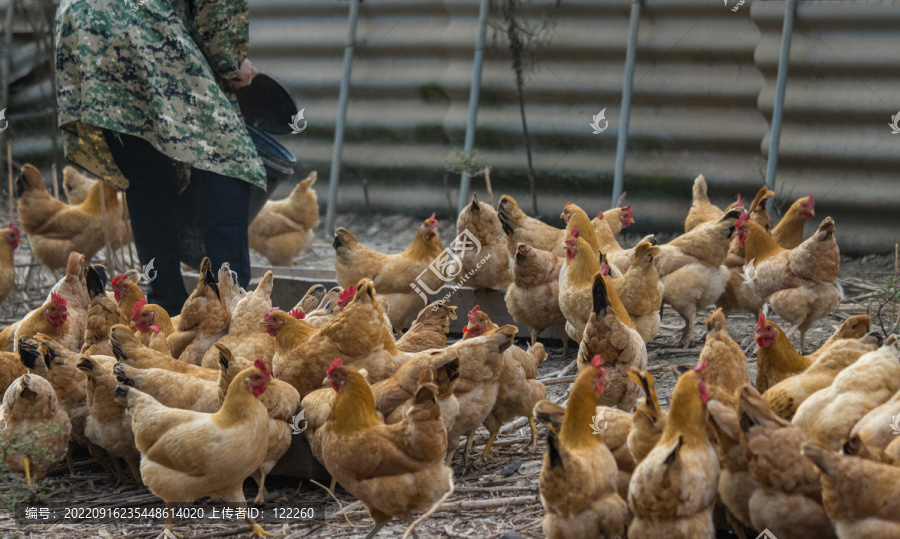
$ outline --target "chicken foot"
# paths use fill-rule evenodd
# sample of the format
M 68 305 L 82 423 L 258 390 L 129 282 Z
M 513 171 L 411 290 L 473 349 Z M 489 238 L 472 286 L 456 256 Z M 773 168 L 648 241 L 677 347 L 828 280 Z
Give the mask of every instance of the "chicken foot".
M 259 488 L 257 496 L 254 500 L 254 504 L 258 504 L 265 503 L 265 500 L 267 493 L 264 482 L 267 475 L 258 469 L 251 476 L 257 484 Z
M 30 486 L 32 485 L 32 481 L 30 471 L 30 459 L 26 454 L 23 458 L 25 471 L 26 481 L 27 485 Z

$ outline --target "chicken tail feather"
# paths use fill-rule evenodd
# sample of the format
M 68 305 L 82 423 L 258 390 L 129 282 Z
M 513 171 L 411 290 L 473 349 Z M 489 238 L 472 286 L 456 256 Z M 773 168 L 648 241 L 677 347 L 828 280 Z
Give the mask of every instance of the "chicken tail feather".
M 599 273 L 594 276 L 594 280 L 592 288 L 593 308 L 594 313 L 599 315 L 602 312 L 609 306 L 609 300 L 604 279 Z

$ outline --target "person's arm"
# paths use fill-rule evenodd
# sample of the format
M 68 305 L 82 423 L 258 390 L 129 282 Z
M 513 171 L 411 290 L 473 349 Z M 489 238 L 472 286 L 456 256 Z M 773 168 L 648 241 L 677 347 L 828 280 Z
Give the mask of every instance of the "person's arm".
M 194 10 L 194 19 L 192 27 L 192 36 L 216 75 L 228 80 L 241 77 L 241 67 L 249 52 L 249 21 L 247 0 L 193 0 Z

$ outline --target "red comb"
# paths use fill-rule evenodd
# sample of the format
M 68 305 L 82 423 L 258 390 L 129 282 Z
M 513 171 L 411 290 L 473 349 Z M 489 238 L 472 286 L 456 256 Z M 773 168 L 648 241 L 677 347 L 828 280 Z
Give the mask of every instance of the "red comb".
M 601 267 L 601 275 L 605 276 L 610 274 L 610 268 L 605 262 Z
M 604 363 L 600 355 L 599 354 L 594 356 L 591 362 L 591 366 L 595 368 L 598 368 L 605 364 Z
M 278 308 L 280 307 L 273 307 L 265 313 L 263 321 L 267 321 L 269 320 L 272 313 L 280 309 Z
M 343 366 L 343 362 L 341 358 L 335 358 L 332 362 L 327 371 L 327 376 L 331 376 L 335 370 Z
M 596 216 L 597 219 L 603 219 L 604 215 L 602 211 L 599 211 Z
M 267 378 L 272 378 L 273 376 L 271 372 L 268 368 L 265 362 L 261 358 L 254 361 L 254 366 L 262 372 Z
M 744 204 L 741 199 L 741 195 L 739 194 L 738 193 L 737 198 L 736 205 L 743 207 L 744 205 Z
M 814 202 L 813 195 L 810 193 L 807 194 L 807 199 L 808 203 L 812 209 L 814 206 Z
M 765 314 L 762 312 L 760 312 L 758 320 L 758 324 L 756 330 L 758 332 L 759 332 L 763 329 L 766 318 Z
M 338 301 L 338 306 L 342 308 L 346 307 L 355 294 L 356 292 L 356 285 L 352 285 L 343 291 L 340 295 Z
M 113 279 L 110 284 L 112 285 L 110 286 L 114 286 L 121 281 L 127 279 L 127 276 L 124 274 L 117 274 Z
M 437 222 L 436 216 L 436 212 L 433 212 L 432 216 L 429 219 L 435 222 Z
M 749 220 L 750 215 L 746 212 L 743 212 L 740 216 L 735 223 L 735 227 L 739 226 L 743 223 Z
M 480 309 L 480 305 L 476 305 L 468 314 L 468 318 L 471 324 L 475 322 L 475 318 L 477 314 Z
M 21 236 L 21 233 L 19 229 L 15 224 L 15 223 L 12 222 L 9 224 L 9 228 L 15 232 L 18 236 Z
M 58 305 L 62 308 L 66 308 L 67 302 L 61 295 L 55 292 L 51 292 L 50 296 L 50 300 Z
M 629 202 L 629 204 L 623 207 L 622 209 L 624 209 L 627 213 L 629 217 L 633 217 L 633 212 L 631 209 L 631 205 Z
M 298 319 L 305 319 L 306 314 L 304 310 L 302 309 L 294 308 L 289 313 L 293 318 Z
M 147 303 L 146 299 L 142 298 L 134 305 L 133 309 L 133 313 L 132 320 L 134 321 L 139 313 L 143 307 L 147 305 Z

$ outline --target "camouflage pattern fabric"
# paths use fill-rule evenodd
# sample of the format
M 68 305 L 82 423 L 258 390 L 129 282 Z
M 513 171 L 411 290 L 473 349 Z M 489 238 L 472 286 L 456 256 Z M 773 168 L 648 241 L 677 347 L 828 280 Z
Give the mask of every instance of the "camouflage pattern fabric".
M 56 73 L 60 128 L 64 130 L 66 158 L 124 190 L 129 184 L 115 165 L 104 138 L 102 129 L 139 136 L 179 163 L 179 178 L 182 189 L 187 185 L 189 166 L 244 180 L 266 190 L 265 169 L 250 138 L 227 80 L 237 77 L 249 49 L 248 0 L 61 0 L 55 19 Z

